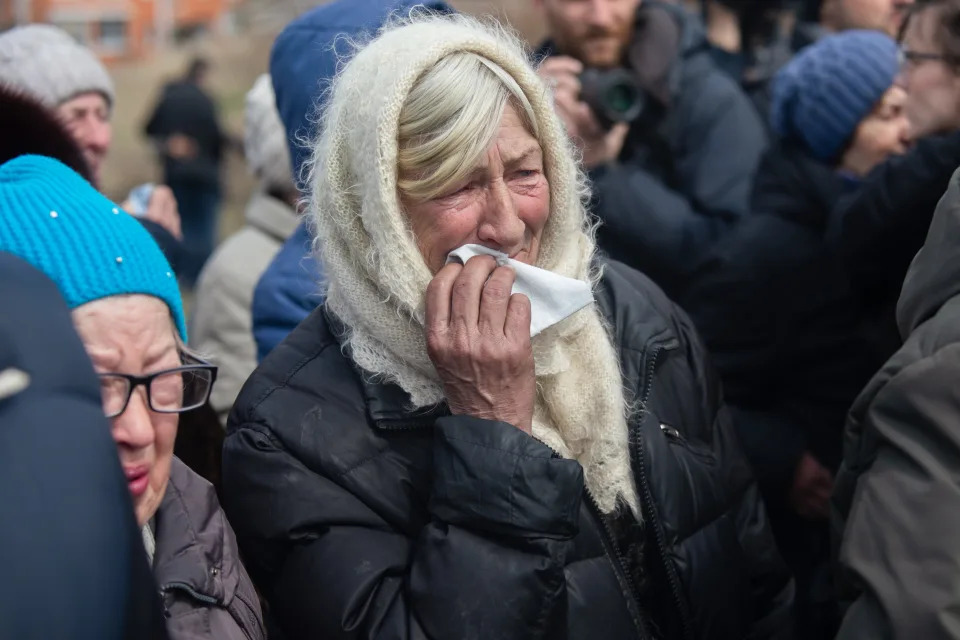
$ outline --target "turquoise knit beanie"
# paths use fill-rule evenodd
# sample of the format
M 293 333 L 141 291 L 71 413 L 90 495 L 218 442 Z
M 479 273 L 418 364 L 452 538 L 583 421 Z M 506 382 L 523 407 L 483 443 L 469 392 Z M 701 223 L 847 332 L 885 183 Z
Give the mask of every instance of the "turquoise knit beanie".
M 0 250 L 19 256 L 43 272 L 54 281 L 71 309 L 92 301 L 120 294 L 144 294 L 157 297 L 167 304 L 183 342 L 187 341 L 186 325 L 177 280 L 169 264 L 151 236 L 136 219 L 125 213 L 76 173 L 58 161 L 47 157 L 26 155 L 14 159 L 0 166 Z

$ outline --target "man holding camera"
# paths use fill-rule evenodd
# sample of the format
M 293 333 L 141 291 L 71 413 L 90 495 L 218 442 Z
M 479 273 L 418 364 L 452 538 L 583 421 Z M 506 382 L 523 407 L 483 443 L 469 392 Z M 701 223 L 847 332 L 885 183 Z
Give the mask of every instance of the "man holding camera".
M 601 0 L 533 0 L 543 11 L 551 36 L 538 53 L 545 58 L 539 70 L 553 88 L 557 109 L 575 143 L 579 146 L 593 185 L 595 211 L 604 223 L 599 232 L 600 246 L 612 257 L 645 272 L 671 295 L 676 297 L 703 251 L 738 218 L 747 214 L 753 174 L 767 142 L 763 123 L 747 97 L 732 79 L 715 67 L 700 23 L 678 6 L 647 0 Z

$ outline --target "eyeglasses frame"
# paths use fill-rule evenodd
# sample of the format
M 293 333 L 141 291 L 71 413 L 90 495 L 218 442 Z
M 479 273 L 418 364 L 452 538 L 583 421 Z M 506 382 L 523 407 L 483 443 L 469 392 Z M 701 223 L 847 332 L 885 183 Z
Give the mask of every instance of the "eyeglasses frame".
M 156 413 L 165 414 L 178 414 L 197 409 L 209 400 L 213 386 L 217 378 L 218 367 L 208 362 L 189 356 L 181 355 L 181 360 L 192 361 L 181 366 L 159 371 L 143 376 L 112 372 L 97 373 L 98 378 L 124 378 L 128 384 L 128 391 L 124 402 L 120 410 L 106 417 L 110 419 L 118 417 L 124 413 L 136 388 L 142 385 L 145 389 L 148 408 Z M 211 375 L 209 388 L 202 402 L 194 406 L 176 411 L 164 410 L 159 410 L 154 407 L 151 399 L 150 386 L 154 379 L 163 375 L 185 371 L 196 371 L 203 370 L 210 371 Z

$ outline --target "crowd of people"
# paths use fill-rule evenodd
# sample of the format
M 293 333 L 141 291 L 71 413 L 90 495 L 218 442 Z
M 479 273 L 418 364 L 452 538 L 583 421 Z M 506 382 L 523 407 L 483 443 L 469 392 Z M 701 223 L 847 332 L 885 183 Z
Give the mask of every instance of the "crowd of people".
M 960 639 L 960 552 L 952 525 L 960 506 L 960 365 L 960 51 L 960 0 L 532 0 L 550 35 L 532 46 L 495 19 L 468 17 L 440 0 L 335 0 L 301 15 L 276 38 L 268 67 L 246 95 L 243 143 L 221 129 L 202 59 L 164 89 L 143 130 L 162 163 L 165 185 L 142 184 L 117 204 L 98 191 L 112 139 L 113 82 L 97 56 L 55 26 L 28 24 L 0 34 L 0 502 L 0 562 L 11 577 L 0 586 L 0 637 L 173 639 L 426 638 L 706 640 Z M 215 247 L 224 153 L 240 148 L 260 184 L 247 205 L 245 227 Z M 193 290 L 189 317 L 180 292 Z

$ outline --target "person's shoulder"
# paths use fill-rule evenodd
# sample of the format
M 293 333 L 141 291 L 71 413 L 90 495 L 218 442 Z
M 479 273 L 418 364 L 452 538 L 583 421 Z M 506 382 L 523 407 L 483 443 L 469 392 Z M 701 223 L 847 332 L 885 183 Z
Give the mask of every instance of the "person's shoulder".
M 225 240 L 216 250 L 205 266 L 198 285 L 198 293 L 210 286 L 210 291 L 225 284 L 233 290 L 239 288 L 252 299 L 254 289 L 279 250 L 281 245 L 272 238 L 257 229 L 248 226 L 238 231 Z
M 668 331 L 676 313 L 676 307 L 659 286 L 643 273 L 615 260 L 605 259 L 600 262 L 602 276 L 596 290 L 597 302 L 603 314 L 612 327 L 615 341 L 622 346 L 641 348 L 653 337 Z
M 262 426 L 277 434 L 289 429 L 298 429 L 302 416 L 327 402 L 362 405 L 362 394 L 359 377 L 349 360 L 345 356 L 327 317 L 325 308 L 321 306 L 316 309 L 291 332 L 280 344 L 269 353 L 245 384 L 235 403 L 229 419 L 228 432 L 247 427 Z

